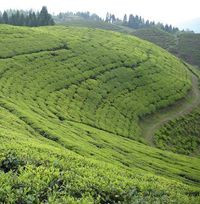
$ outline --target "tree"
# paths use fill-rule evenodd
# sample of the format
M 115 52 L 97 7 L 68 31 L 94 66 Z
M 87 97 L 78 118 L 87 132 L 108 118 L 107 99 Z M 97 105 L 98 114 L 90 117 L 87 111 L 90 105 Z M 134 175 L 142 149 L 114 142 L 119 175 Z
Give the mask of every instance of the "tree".
M 25 18 L 23 13 L 21 13 L 19 19 L 19 24 L 20 26 L 24 26 L 25 24 Z
M 2 13 L 0 11 L 0 24 L 3 23 Z
M 125 13 L 123 20 L 123 25 L 127 25 L 128 21 L 127 20 L 127 15 Z
M 148 19 L 146 22 L 146 27 L 149 27 L 150 25 L 150 23 Z
M 28 17 L 27 22 L 28 23 L 27 26 L 29 26 L 34 27 L 38 25 L 38 20 L 36 15 L 35 12 L 30 11 L 28 16 L 27 19 Z
M 116 21 L 115 15 L 113 13 L 110 17 L 110 22 L 113 23 Z
M 16 21 L 15 14 L 13 12 L 10 18 L 8 18 L 8 23 L 12 25 L 16 25 Z
M 48 23 L 48 25 L 55 25 L 55 23 L 53 19 L 54 18 L 51 18 Z
M 20 25 L 20 13 L 18 9 L 15 15 L 15 21 L 16 25 Z
M 131 13 L 129 16 L 128 26 L 131 27 L 133 27 L 134 21 L 134 17 Z
M 109 23 L 111 19 L 110 17 L 112 16 L 107 12 L 106 17 L 106 18 L 105 22 Z
M 49 25 L 47 24 L 48 20 L 48 14 L 47 7 L 43 6 L 41 12 L 40 10 L 39 19 L 39 25 L 42 26 Z
M 28 26 L 32 27 L 41 25 L 53 25 L 55 24 L 53 19 L 51 15 L 48 12 L 46 7 L 43 7 L 40 13 L 36 13 L 30 10 L 31 11 L 16 10 L 12 10 L 4 11 L 3 16 L 0 12 L 0 23 L 11 24 L 11 25 L 24 26 Z
M 47 7 L 43 6 L 42 9 L 39 14 L 39 24 L 37 25 L 41 26 L 50 25 L 54 25 L 54 21 L 51 16 L 48 12 Z
M 4 11 L 3 13 L 2 20 L 3 18 L 3 23 L 8 24 L 9 22 L 9 20 L 8 15 L 6 11 Z
M 166 32 L 169 32 L 169 28 L 168 24 L 166 24 L 164 29 L 165 29 Z
M 38 26 L 38 20 L 36 15 L 34 11 L 32 14 L 32 26 Z

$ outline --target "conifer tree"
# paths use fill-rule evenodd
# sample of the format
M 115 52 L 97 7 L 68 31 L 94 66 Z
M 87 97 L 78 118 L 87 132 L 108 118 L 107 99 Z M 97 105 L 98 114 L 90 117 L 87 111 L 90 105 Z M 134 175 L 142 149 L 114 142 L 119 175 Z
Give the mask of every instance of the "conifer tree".
M 54 22 L 51 16 L 48 12 L 47 7 L 43 6 L 41 12 L 39 14 L 39 25 L 41 26 L 50 25 L 54 24 Z
M 3 23 L 2 13 L 0 11 L 0 24 Z
M 9 20 L 8 15 L 6 11 L 4 11 L 3 13 L 2 20 L 3 18 L 3 23 L 8 24 L 9 22 Z
M 123 25 L 127 25 L 127 15 L 125 13 L 123 20 Z
M 28 11 L 16 10 L 12 10 L 4 11 L 3 16 L 0 12 L 0 23 L 11 24 L 11 25 L 22 26 L 28 26 L 32 27 L 36 26 L 53 25 L 55 24 L 53 19 L 51 15 L 48 12 L 46 7 L 43 7 L 39 14 L 32 11 L 26 12 Z

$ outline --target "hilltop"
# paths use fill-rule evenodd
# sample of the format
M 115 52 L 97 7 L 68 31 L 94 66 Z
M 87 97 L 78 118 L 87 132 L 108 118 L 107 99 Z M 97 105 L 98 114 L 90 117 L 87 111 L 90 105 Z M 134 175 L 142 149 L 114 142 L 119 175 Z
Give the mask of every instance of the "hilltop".
M 148 146 L 146 139 L 143 135 L 139 122 L 147 115 L 158 112 L 162 108 L 170 105 L 186 97 L 192 88 L 191 73 L 187 66 L 180 60 L 157 46 L 133 36 L 127 35 L 121 33 L 90 28 L 70 27 L 62 26 L 30 28 L 0 25 L 0 116 L 0 181 L 1 185 L 0 196 L 0 202 L 5 203 L 105 203 L 189 203 L 199 203 L 200 162 L 199 158 L 185 156 Z

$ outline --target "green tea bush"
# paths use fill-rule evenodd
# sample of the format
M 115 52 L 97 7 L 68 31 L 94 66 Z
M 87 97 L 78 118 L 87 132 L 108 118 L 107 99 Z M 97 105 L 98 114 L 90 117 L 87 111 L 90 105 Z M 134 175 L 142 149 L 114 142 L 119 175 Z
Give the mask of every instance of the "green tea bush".
M 6 173 L 10 171 L 16 172 L 20 167 L 25 165 L 25 161 L 24 161 L 17 157 L 18 156 L 14 153 L 16 152 L 9 152 L 4 155 L 3 156 L 1 159 L 0 166 L 0 170 L 5 172 Z
M 174 152 L 188 155 L 193 154 L 199 154 L 200 140 L 200 119 L 199 121 L 200 115 L 200 109 L 198 106 L 193 112 L 175 120 L 171 121 L 165 125 L 159 130 L 156 133 L 154 139 L 155 143 L 159 148 L 172 151 Z

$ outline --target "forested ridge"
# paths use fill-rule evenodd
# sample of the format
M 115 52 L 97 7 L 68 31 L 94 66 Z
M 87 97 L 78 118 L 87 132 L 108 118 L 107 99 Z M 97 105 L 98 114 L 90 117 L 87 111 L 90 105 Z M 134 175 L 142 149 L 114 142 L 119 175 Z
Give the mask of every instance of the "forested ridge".
M 2 13 L 0 13 L 0 24 L 7 24 L 19 26 L 28 26 L 33 27 L 42 26 L 53 25 L 55 24 L 51 14 L 48 13 L 47 7 L 44 6 L 39 13 L 31 10 L 30 11 L 16 10 L 12 10 L 4 11 L 2 15 Z

